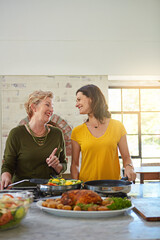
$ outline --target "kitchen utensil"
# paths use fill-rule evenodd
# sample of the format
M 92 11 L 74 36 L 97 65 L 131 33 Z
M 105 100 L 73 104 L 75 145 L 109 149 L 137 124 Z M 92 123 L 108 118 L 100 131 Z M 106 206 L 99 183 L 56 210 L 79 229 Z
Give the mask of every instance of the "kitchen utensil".
M 20 224 L 20 223 L 27 213 L 31 203 L 32 203 L 33 199 L 32 193 L 27 191 L 19 191 L 7 190 L 4 190 L 0 191 L 0 230 L 4 230 L 9 229 L 15 227 Z
M 83 188 L 89 189 L 94 191 L 98 193 L 114 193 L 121 192 L 126 193 L 130 192 L 131 188 L 131 186 L 132 182 L 126 180 L 129 178 L 125 177 L 120 180 L 98 180 L 88 181 L 83 184 Z
M 24 182 L 28 182 L 32 183 L 37 184 L 36 187 L 39 193 L 40 192 L 41 192 L 45 194 L 59 193 L 60 194 L 64 192 L 69 190 L 80 189 L 81 187 L 81 183 L 77 184 L 69 185 L 63 185 L 55 186 L 45 185 L 48 183 L 49 179 L 26 179 L 19 181 L 11 184 L 7 186 L 10 187 L 14 187 L 14 186 Z
M 133 210 L 137 213 L 147 221 L 160 221 L 160 198 L 156 198 L 152 197 L 154 198 L 143 198 L 133 199 L 134 206 Z
M 23 182 L 27 182 L 27 181 L 31 183 L 40 184 L 46 184 L 48 181 L 48 179 L 41 179 L 35 178 L 37 179 L 26 179 L 19 181 L 13 183 L 8 185 L 8 187 L 11 187 L 15 185 L 19 184 Z
M 68 185 L 51 186 L 50 185 L 38 184 L 37 187 L 40 192 L 49 193 L 47 194 L 56 193 L 62 193 L 69 190 L 73 190 L 80 189 L 81 187 L 81 183 L 78 184 Z

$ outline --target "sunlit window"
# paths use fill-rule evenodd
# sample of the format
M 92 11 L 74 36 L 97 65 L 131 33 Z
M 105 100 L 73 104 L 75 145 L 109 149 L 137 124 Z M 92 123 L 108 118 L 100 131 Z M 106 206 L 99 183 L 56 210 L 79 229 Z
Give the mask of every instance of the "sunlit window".
M 127 131 L 127 136 L 129 148 L 132 159 L 140 159 L 141 164 L 146 163 L 154 163 L 160 162 L 160 87 L 153 88 L 149 88 L 119 87 L 110 87 L 108 92 L 108 99 L 109 109 L 112 114 L 112 118 L 121 121 L 124 125 Z

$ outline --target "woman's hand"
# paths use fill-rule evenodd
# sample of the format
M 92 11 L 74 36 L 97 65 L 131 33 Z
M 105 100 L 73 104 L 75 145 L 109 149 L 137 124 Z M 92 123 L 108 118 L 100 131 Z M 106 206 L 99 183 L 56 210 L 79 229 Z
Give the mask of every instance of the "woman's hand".
M 135 181 L 136 179 L 136 173 L 132 167 L 128 165 L 127 165 L 125 169 L 124 177 L 125 176 L 126 177 L 127 176 L 129 181 Z
M 59 158 L 58 160 L 57 156 L 55 156 L 57 149 L 56 147 L 51 154 L 46 160 L 47 163 L 49 167 L 51 167 L 55 169 L 57 173 L 60 173 L 62 169 L 62 165 L 60 163 Z
M 127 139 L 126 135 L 125 135 L 123 136 L 122 136 L 118 144 L 119 150 L 121 154 L 123 161 L 123 166 L 125 169 L 124 175 L 125 177 L 127 176 L 129 181 L 135 181 L 136 177 L 136 174 L 133 167 L 127 164 L 132 164 L 132 161 L 130 157 L 128 146 Z
M 0 185 L 0 189 L 3 190 L 3 189 L 8 187 L 8 185 L 12 183 L 12 179 L 11 181 L 12 178 L 10 173 L 9 172 L 6 172 L 2 173 L 2 177 L 1 175 L 2 179 Z

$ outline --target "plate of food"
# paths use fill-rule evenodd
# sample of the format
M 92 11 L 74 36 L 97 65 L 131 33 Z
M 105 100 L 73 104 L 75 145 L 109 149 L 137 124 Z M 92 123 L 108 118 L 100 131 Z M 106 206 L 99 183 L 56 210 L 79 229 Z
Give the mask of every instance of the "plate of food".
M 55 197 L 48 199 L 44 201 L 39 201 L 36 203 L 37 207 L 44 211 L 45 212 L 58 216 L 64 217 L 83 218 L 101 218 L 112 217 L 124 214 L 127 211 L 132 209 L 133 205 L 129 199 L 125 198 L 109 197 L 111 198 L 105 197 L 101 197 L 98 193 L 94 192 L 91 190 L 87 190 L 81 189 L 83 190 L 71 190 L 63 193 L 61 197 Z

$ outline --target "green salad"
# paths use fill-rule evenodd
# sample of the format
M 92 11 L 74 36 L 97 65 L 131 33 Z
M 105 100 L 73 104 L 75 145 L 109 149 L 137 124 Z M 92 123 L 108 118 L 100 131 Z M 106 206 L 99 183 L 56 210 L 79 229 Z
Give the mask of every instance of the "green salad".
M 20 222 L 25 216 L 28 210 L 30 202 L 30 199 L 24 199 L 20 197 L 14 197 L 10 194 L 4 194 L 3 194 L 1 199 L 0 197 L 0 230 L 2 229 L 6 229 L 11 228 L 19 224 Z

